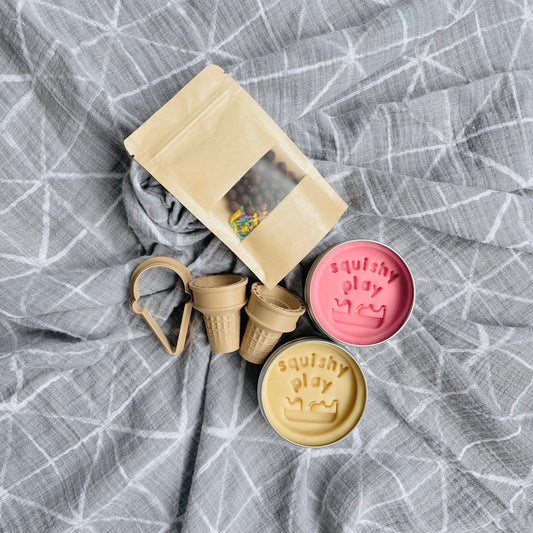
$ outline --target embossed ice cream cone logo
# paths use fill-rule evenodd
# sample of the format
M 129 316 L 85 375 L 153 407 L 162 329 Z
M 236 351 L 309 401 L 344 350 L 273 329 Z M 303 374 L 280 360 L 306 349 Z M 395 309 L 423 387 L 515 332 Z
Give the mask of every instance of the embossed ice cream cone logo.
M 388 247 L 371 241 L 349 241 L 331 249 L 323 254 L 312 267 L 308 281 L 306 294 L 315 322 L 334 338 L 350 344 L 363 345 L 375 344 L 384 340 L 398 331 L 406 321 L 412 308 L 414 299 L 414 285 L 409 270 L 401 258 Z

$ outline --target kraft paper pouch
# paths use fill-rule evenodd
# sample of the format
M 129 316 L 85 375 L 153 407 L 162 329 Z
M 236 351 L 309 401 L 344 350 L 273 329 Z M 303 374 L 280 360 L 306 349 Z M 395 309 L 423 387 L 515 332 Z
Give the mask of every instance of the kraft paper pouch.
M 298 148 L 247 92 L 218 66 L 209 65 L 124 141 L 126 148 L 142 166 L 236 254 L 267 287 L 273 287 L 301 260 L 307 255 L 335 224 L 347 207 Z

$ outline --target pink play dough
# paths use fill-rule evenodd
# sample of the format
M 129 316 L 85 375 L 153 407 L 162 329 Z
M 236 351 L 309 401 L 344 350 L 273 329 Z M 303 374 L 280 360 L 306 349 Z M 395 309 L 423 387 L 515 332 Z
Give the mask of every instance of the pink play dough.
M 384 245 L 370 241 L 348 241 L 333 248 L 320 260 L 313 274 L 309 287 L 309 304 L 315 320 L 326 333 L 344 343 L 356 345 L 372 345 L 385 340 L 393 335 L 401 328 L 408 318 L 412 309 L 414 300 L 414 283 L 408 267 L 396 253 Z

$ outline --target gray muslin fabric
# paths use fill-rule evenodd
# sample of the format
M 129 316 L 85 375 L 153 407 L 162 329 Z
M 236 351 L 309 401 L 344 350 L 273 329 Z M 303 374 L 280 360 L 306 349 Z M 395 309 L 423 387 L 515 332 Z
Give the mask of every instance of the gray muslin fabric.
M 533 530 L 533 10 L 529 0 L 325 0 L 133 1 L 4 0 L 0 5 L 0 531 L 5 532 L 358 532 L 527 532 Z M 244 363 L 237 354 L 211 354 L 200 315 L 194 313 L 185 352 L 175 359 L 167 355 L 141 319 L 128 310 L 129 275 L 144 257 L 169 254 L 187 265 L 194 277 L 219 272 L 251 273 L 170 194 L 128 157 L 122 143 L 127 136 L 210 62 L 224 67 L 272 115 L 350 206 L 332 232 L 285 278 L 285 286 L 301 295 L 307 271 L 317 254 L 334 243 L 355 238 L 378 240 L 397 250 L 411 267 L 418 291 L 414 314 L 398 336 L 376 347 L 350 349 L 366 373 L 369 395 L 366 411 L 355 431 L 343 442 L 321 450 L 297 448 L 279 438 L 259 414 L 255 389 L 260 368 Z M 150 271 L 141 285 L 150 309 L 164 322 L 181 299 L 170 273 Z M 317 333 L 307 317 L 284 340 Z

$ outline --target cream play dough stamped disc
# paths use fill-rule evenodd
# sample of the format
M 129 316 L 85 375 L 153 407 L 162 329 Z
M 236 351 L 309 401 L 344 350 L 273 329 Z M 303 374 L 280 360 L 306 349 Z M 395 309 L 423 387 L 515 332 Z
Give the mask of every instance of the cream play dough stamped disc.
M 334 443 L 347 435 L 356 425 L 362 414 L 366 400 L 366 385 L 361 369 L 349 353 L 341 347 L 329 341 L 318 338 L 306 338 L 287 343 L 273 353 L 263 367 L 258 384 L 258 396 L 261 409 L 266 418 L 277 432 L 286 439 L 297 444 L 307 446 L 323 446 Z

